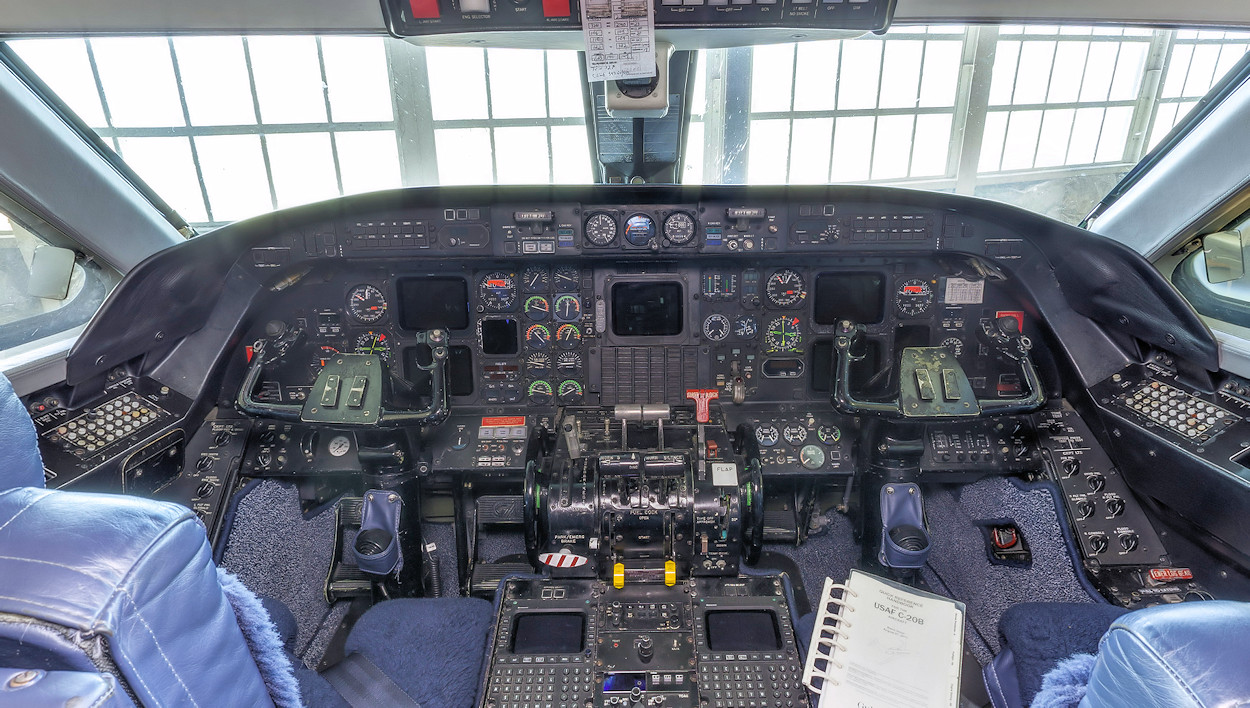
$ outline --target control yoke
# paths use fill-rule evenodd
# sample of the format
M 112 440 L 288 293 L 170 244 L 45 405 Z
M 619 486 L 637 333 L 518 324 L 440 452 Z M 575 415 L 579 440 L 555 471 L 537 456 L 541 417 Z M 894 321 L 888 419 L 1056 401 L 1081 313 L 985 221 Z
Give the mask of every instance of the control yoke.
M 337 425 L 381 427 L 395 427 L 412 424 L 434 424 L 442 421 L 449 412 L 446 376 L 448 352 L 446 331 L 436 329 L 417 333 L 416 342 L 428 345 L 431 352 L 430 364 L 415 363 L 421 370 L 429 373 L 431 380 L 431 400 L 429 406 L 422 409 L 387 410 L 383 404 L 383 384 L 387 370 L 382 358 L 373 354 L 339 354 L 329 359 L 320 372 L 303 405 L 275 403 L 256 400 L 253 395 L 265 363 L 265 339 L 257 340 L 253 346 L 252 357 L 236 399 L 237 406 L 246 413 L 278 419 Z
M 1007 415 L 1029 412 L 1039 408 L 1046 402 L 1041 383 L 1030 355 L 1031 341 L 1020 333 L 1017 319 L 1010 317 L 982 318 L 978 338 L 998 355 L 1019 363 L 1025 391 L 1023 396 L 1006 399 L 978 399 L 962 366 L 952 352 L 944 347 L 909 347 L 904 349 L 901 357 L 899 395 L 894 401 L 868 401 L 856 399 L 850 390 L 851 364 L 866 357 L 854 352 L 864 333 L 863 325 L 844 320 L 838 323 L 834 343 L 839 355 L 834 379 L 833 404 L 842 413 L 914 420 L 943 420 L 962 417 Z

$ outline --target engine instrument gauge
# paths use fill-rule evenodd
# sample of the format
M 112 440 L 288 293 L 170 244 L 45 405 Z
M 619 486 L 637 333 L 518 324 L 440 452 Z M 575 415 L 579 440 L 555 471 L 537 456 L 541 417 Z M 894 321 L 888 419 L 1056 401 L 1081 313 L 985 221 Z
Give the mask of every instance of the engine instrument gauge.
M 630 244 L 636 246 L 645 246 L 656 236 L 656 226 L 653 218 L 645 214 L 635 214 L 627 220 L 624 231 L 625 240 Z
M 549 289 L 551 280 L 551 275 L 549 269 L 542 267 L 530 267 L 524 270 L 521 277 L 522 286 L 525 292 L 543 292 Z
M 563 292 L 568 292 L 575 291 L 579 288 L 580 272 L 576 267 L 568 266 L 557 267 L 553 272 L 553 282 L 556 291 Z
M 941 346 L 946 348 L 957 357 L 962 356 L 964 345 L 963 341 L 957 337 L 948 337 L 941 342 Z
M 766 296 L 773 305 L 784 308 L 794 308 L 803 302 L 807 296 L 804 280 L 799 273 L 791 269 L 784 269 L 772 273 L 769 277 L 766 284 Z
M 582 384 L 575 380 L 565 380 L 559 383 L 557 394 L 562 403 L 569 404 L 580 402 L 583 396 L 584 390 Z
M 606 212 L 594 212 L 586 219 L 584 230 L 586 241 L 592 245 L 599 247 L 605 247 L 611 245 L 616 239 L 618 227 L 615 218 Z
M 684 212 L 674 212 L 665 219 L 663 225 L 663 233 L 667 241 L 674 245 L 681 246 L 690 243 L 696 234 L 696 225 L 693 217 Z
M 355 287 L 350 291 L 347 301 L 347 311 L 352 318 L 359 322 L 369 324 L 374 323 L 382 319 L 386 314 L 388 305 L 383 294 L 379 288 L 371 284 L 363 284 Z
M 823 443 L 827 445 L 835 445 L 842 439 L 842 432 L 837 426 L 828 424 L 823 424 L 817 428 L 817 438 Z
M 801 325 L 799 317 L 781 316 L 770 321 L 764 334 L 764 342 L 768 351 L 790 351 L 796 349 L 802 342 Z
M 824 449 L 816 445 L 809 445 L 802 446 L 799 453 L 800 462 L 803 467 L 810 470 L 816 470 L 825 465 L 827 457 Z
M 570 324 L 564 324 L 559 327 L 556 334 L 557 343 L 561 348 L 568 349 L 574 349 L 579 345 L 582 339 L 582 334 L 580 330 L 577 326 Z
M 758 333 L 759 326 L 755 317 L 747 315 L 736 317 L 733 326 L 733 332 L 735 337 L 746 340 L 751 340 L 755 338 Z
M 528 395 L 531 401 L 536 404 L 543 405 L 549 404 L 552 400 L 554 392 L 551 383 L 545 380 L 536 380 L 531 383 L 528 389 Z
M 547 320 L 551 313 L 551 305 L 545 296 L 534 295 L 526 298 L 523 309 L 527 317 L 532 321 L 540 322 Z
M 390 351 L 390 340 L 388 334 L 381 332 L 367 331 L 357 336 L 355 343 L 355 353 L 360 354 L 375 354 L 381 357 L 385 361 L 389 361 Z
M 704 321 L 702 329 L 704 336 L 711 341 L 721 341 L 727 338 L 731 330 L 731 324 L 727 317 L 721 314 L 712 314 Z
M 560 322 L 574 322 L 581 318 L 581 302 L 577 295 L 569 294 L 565 294 L 556 298 L 554 306 L 555 319 Z
M 792 445 L 798 446 L 805 442 L 807 438 L 807 430 L 804 426 L 796 424 L 787 424 L 782 431 L 783 438 Z
M 529 355 L 526 359 L 526 370 L 529 375 L 534 376 L 544 376 L 550 372 L 552 363 L 549 355 L 541 352 L 536 352 Z
M 910 279 L 900 284 L 896 294 L 896 306 L 900 314 L 906 317 L 918 317 L 928 311 L 933 301 L 933 290 L 929 282 L 921 279 Z
M 768 447 L 772 447 L 776 445 L 780 438 L 780 433 L 777 427 L 771 424 L 767 424 L 756 428 L 755 433 L 757 441 L 761 446 Z
M 702 272 L 701 282 L 702 297 L 709 300 L 731 300 L 737 298 L 738 288 L 738 275 L 736 271 L 720 270 L 706 270 Z
M 333 357 L 340 353 L 339 349 L 328 345 L 322 345 L 313 349 L 309 365 L 314 375 L 318 373 L 329 361 Z
M 481 303 L 486 310 L 498 312 L 513 310 L 518 300 L 517 286 L 515 274 L 499 271 L 494 271 L 483 276 L 479 282 L 479 295 Z
M 583 367 L 583 359 L 580 353 L 573 351 L 560 353 L 556 360 L 556 368 L 559 374 L 563 376 L 577 376 L 581 374 Z
M 544 325 L 537 324 L 527 327 L 525 334 L 525 340 L 527 345 L 533 349 L 544 349 L 550 344 L 552 336 L 550 330 Z

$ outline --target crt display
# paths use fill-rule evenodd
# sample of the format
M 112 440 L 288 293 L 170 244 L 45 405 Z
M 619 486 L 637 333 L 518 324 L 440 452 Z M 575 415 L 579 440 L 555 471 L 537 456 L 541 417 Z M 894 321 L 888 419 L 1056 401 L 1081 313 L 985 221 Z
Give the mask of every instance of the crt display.
M 516 319 L 491 319 L 481 321 L 481 341 L 483 354 L 490 355 L 513 355 L 518 353 L 519 349 L 518 329 Z
M 883 319 L 885 295 L 883 277 L 876 273 L 832 273 L 819 275 L 815 282 L 814 321 L 819 324 L 831 325 L 845 319 L 860 324 L 878 323 Z
M 705 616 L 709 649 L 713 651 L 764 651 L 781 649 L 782 645 L 780 633 L 775 614 L 767 610 L 719 610 L 707 612 Z
M 584 615 L 580 613 L 528 613 L 517 615 L 513 625 L 512 652 L 516 654 L 542 654 L 575 653 L 583 651 Z
M 670 336 L 680 334 L 682 330 L 682 286 L 675 282 L 636 282 L 615 284 L 612 288 L 612 330 L 616 336 Z
M 425 330 L 439 328 L 454 330 L 463 330 L 469 326 L 469 308 L 467 284 L 463 278 L 407 278 L 397 281 L 399 322 L 401 327 L 411 330 Z

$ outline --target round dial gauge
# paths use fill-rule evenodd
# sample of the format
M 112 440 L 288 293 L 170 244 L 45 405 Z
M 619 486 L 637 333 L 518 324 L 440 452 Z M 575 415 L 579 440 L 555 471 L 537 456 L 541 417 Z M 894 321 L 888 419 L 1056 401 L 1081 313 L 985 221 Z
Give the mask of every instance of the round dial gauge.
M 530 267 L 525 270 L 521 277 L 522 286 L 525 292 L 543 292 L 550 288 L 551 274 L 547 268 L 539 267 Z
M 581 401 L 583 394 L 583 387 L 578 381 L 572 380 L 564 380 L 558 385 L 557 394 L 561 402 L 567 404 L 577 403 Z
M 531 401 L 540 405 L 545 405 L 551 402 L 554 393 L 552 385 L 548 381 L 542 380 L 536 380 L 530 384 L 528 391 L 528 395 Z
M 736 317 L 733 326 L 733 332 L 736 337 L 746 340 L 754 339 L 758 333 L 758 323 L 755 317 L 747 315 Z
M 544 321 L 550 316 L 551 310 L 551 306 L 547 298 L 539 295 L 534 295 L 526 298 L 523 309 L 527 317 L 533 321 Z
M 625 226 L 624 235 L 627 242 L 635 246 L 646 246 L 656 234 L 656 228 L 654 220 L 646 214 L 635 214 L 628 219 Z
M 789 351 L 795 349 L 801 344 L 802 338 L 800 326 L 800 321 L 799 317 L 781 316 L 770 321 L 764 335 L 764 341 L 768 351 Z
M 563 292 L 569 292 L 577 290 L 579 286 L 580 272 L 576 267 L 567 266 L 563 266 L 555 269 L 553 273 L 553 282 L 556 291 Z
M 929 282 L 919 279 L 911 279 L 900 284 L 896 296 L 896 305 L 899 313 L 906 317 L 917 317 L 923 314 L 930 308 L 934 298 L 933 290 Z
M 617 234 L 617 223 L 614 217 L 604 212 L 597 212 L 590 215 L 585 221 L 585 239 L 594 246 L 603 247 L 609 246 L 615 241 Z
M 563 376 L 577 376 L 582 372 L 583 364 L 583 359 L 581 353 L 570 351 L 568 352 L 563 352 L 556 358 L 556 367 L 559 374 Z
M 771 424 L 767 424 L 756 428 L 755 433 L 757 441 L 760 445 L 767 447 L 771 447 L 776 445 L 780 438 L 780 433 L 777 427 Z
M 341 353 L 337 348 L 328 345 L 324 345 L 314 348 L 309 364 L 314 375 L 318 373 L 328 362 L 333 357 Z
M 529 355 L 526 359 L 526 372 L 532 376 L 544 376 L 550 372 L 552 363 L 549 355 L 541 352 L 536 352 Z
M 357 285 L 349 292 L 347 303 L 348 314 L 358 322 L 367 323 L 373 323 L 382 319 L 387 311 L 387 303 L 383 294 L 379 288 L 370 284 Z
M 957 357 L 962 356 L 964 345 L 963 341 L 956 337 L 948 337 L 941 342 L 941 346 L 946 348 Z
M 782 434 L 785 440 L 792 445 L 799 445 L 805 442 L 807 438 L 807 430 L 804 426 L 795 424 L 789 424 L 784 427 Z
M 565 294 L 556 298 L 554 306 L 555 317 L 557 321 L 564 322 L 570 322 L 577 321 L 581 316 L 581 304 L 580 300 L 576 295 L 570 294 Z
M 703 324 L 703 335 L 712 341 L 721 341 L 728 337 L 731 329 L 731 324 L 727 317 L 721 314 L 713 314 L 708 317 Z
M 826 461 L 826 454 L 823 448 L 816 445 L 805 445 L 799 451 L 800 462 L 804 468 L 812 470 L 818 469 L 824 465 Z
M 663 233 L 665 237 L 671 244 L 679 246 L 687 244 L 694 238 L 696 231 L 696 225 L 693 217 L 684 212 L 674 212 L 667 217 L 663 224 Z
M 481 302 L 485 309 L 489 311 L 508 311 L 514 308 L 518 299 L 516 278 L 514 274 L 497 271 L 484 275 L 479 283 L 479 294 Z
M 565 349 L 572 349 L 577 347 L 580 343 L 582 338 L 582 334 L 577 326 L 570 324 L 564 324 L 559 327 L 556 334 L 556 339 L 559 346 Z
M 792 269 L 782 269 L 769 276 L 766 286 L 766 295 L 769 301 L 777 307 L 792 308 L 803 302 L 807 295 L 804 281 L 801 275 Z
M 527 344 L 530 348 L 537 349 L 544 349 L 550 344 L 551 338 L 551 331 L 544 325 L 535 324 L 530 326 L 526 329 L 525 338 Z
M 389 360 L 390 350 L 390 343 L 389 336 L 385 333 L 380 332 L 368 331 L 357 336 L 355 343 L 355 353 L 360 354 L 375 354 L 380 356 L 384 360 Z
M 817 436 L 820 441 L 827 445 L 835 445 L 841 440 L 842 434 L 841 430 L 836 426 L 827 424 L 823 424 L 817 428 Z

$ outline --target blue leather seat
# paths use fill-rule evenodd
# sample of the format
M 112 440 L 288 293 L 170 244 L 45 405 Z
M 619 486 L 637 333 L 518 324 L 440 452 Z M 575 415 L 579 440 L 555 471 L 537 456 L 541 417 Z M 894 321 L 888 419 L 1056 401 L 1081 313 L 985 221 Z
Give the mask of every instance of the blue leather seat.
M 1053 705 L 1050 698 L 1080 696 L 1079 708 L 1196 708 L 1218 705 L 1240 705 L 1250 702 L 1250 673 L 1245 672 L 1246 656 L 1250 654 L 1250 603 L 1212 601 L 1163 605 L 1131 612 L 1107 605 L 1044 603 L 1015 606 L 1005 614 L 999 628 L 1008 647 L 982 672 L 994 708 L 1022 708 L 1035 702 Z M 1075 662 L 1089 672 L 1087 680 L 1075 669 L 1066 673 L 1061 669 L 1047 679 L 1052 682 L 1060 676 L 1065 683 L 1081 678 L 1079 690 L 1038 691 L 1044 686 L 1043 675 L 1069 656 L 1096 653 L 1092 661 Z
M 1193 708 L 1250 704 L 1250 603 L 1207 601 L 1158 606 L 1126 614 L 1113 624 L 1101 641 L 1081 708 Z
M 194 705 L 269 706 L 274 704 L 218 578 L 207 539 L 199 519 L 184 506 L 122 496 L 63 492 L 26 487 L 0 491 L 0 667 L 112 674 L 122 690 L 141 705 Z
M 0 458 L 5 462 L 0 468 L 0 490 L 18 487 L 44 487 L 43 465 L 37 442 L 36 432 L 31 418 L 6 377 L 0 373 Z

